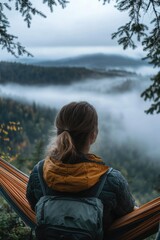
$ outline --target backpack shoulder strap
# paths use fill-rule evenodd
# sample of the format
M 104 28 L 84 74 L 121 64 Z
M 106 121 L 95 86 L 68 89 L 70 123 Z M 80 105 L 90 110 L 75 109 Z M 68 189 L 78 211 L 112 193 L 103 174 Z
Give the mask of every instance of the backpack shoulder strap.
M 98 197 L 99 197 L 100 193 L 101 193 L 105 183 L 106 179 L 109 174 L 113 169 L 114 168 L 109 168 L 109 170 L 101 177 L 99 187 L 98 185 L 98 189 L 95 196 Z
M 46 190 L 43 178 L 43 168 L 44 160 L 42 160 L 36 165 L 37 167 L 38 176 L 39 180 L 43 195 L 46 195 Z

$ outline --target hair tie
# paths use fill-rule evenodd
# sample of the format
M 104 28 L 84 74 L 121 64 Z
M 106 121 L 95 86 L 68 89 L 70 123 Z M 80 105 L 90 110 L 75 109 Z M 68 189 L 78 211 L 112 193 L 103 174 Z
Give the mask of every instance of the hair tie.
M 70 130 L 66 129 L 58 129 L 57 131 L 57 135 L 58 135 L 64 132 L 65 131 L 69 133 L 72 132 Z
M 69 133 L 71 132 L 67 129 L 62 130 L 65 131 Z

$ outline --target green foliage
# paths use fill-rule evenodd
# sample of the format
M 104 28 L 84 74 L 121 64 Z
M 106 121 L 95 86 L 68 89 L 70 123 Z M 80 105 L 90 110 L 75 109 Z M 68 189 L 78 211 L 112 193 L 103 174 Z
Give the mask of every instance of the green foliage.
M 42 139 L 39 140 L 38 139 L 36 143 L 30 159 L 30 165 L 28 165 L 28 167 L 31 171 L 33 168 L 37 163 L 38 162 L 41 160 L 44 153 L 44 145 L 45 145 Z
M 24 224 L 15 212 L 10 208 L 6 202 L 1 200 L 0 202 L 1 206 L 0 211 L 0 240 L 23 240 L 28 240 L 31 233 L 29 228 L 26 226 Z M 35 239 L 34 237 L 33 240 Z
M 153 114 L 154 112 L 159 113 L 160 113 L 160 72 L 158 72 L 158 74 L 152 78 L 151 79 L 152 83 L 153 81 L 152 85 L 150 85 L 142 94 L 142 98 L 143 96 L 145 101 L 148 100 L 153 100 L 154 103 L 151 106 L 147 111 L 146 109 L 146 113 L 148 113 Z

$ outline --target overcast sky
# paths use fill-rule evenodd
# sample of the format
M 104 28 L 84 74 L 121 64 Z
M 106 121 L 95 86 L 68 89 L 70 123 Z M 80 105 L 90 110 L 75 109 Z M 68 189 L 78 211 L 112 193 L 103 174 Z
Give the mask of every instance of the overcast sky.
M 30 28 L 28 29 L 21 16 L 18 12 L 12 11 L 6 11 L 6 12 L 11 24 L 10 32 L 17 36 L 22 45 L 26 46 L 26 49 L 32 53 L 35 58 L 50 58 L 54 59 L 88 53 L 121 53 L 133 56 L 137 55 L 141 57 L 141 52 L 139 49 L 135 51 L 128 50 L 124 52 L 121 45 L 120 48 L 116 41 L 111 39 L 111 35 L 117 28 L 125 23 L 128 18 L 127 13 L 118 12 L 112 3 L 103 5 L 103 1 L 93 0 L 70 0 L 70 2 L 64 10 L 59 6 L 55 7 L 53 13 L 50 12 L 47 6 L 41 3 L 37 4 L 37 1 L 35 0 L 35 6 L 40 10 L 47 15 L 47 18 L 43 18 L 39 16 L 34 17 Z M 0 60 L 9 59 L 12 57 L 5 50 L 1 50 Z

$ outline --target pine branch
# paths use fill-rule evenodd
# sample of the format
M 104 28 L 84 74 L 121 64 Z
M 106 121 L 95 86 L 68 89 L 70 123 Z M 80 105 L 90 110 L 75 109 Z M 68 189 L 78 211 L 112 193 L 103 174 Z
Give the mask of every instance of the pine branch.
M 63 0 L 56 0 L 58 1 L 54 0 L 43 0 L 43 3 L 47 3 L 48 7 L 49 7 L 51 12 L 53 12 L 53 7 L 59 5 L 57 4 L 61 5 L 62 8 L 65 8 L 67 4 L 68 2 L 69 4 L 69 1 Z
M 33 55 L 26 50 L 19 42 L 16 42 L 17 36 L 10 34 L 8 30 L 10 26 L 10 23 L 8 19 L 4 13 L 4 9 L 6 8 L 10 11 L 12 11 L 12 9 L 9 3 L 0 3 L 0 44 L 2 47 L 2 49 L 5 49 L 14 56 L 17 57 L 22 55 L 33 56 Z M 27 24 L 28 29 L 31 25 L 32 21 L 32 17 L 36 15 L 46 18 L 46 15 L 34 7 L 31 1 L 29 0 L 14 0 L 15 6 L 14 4 L 14 9 L 21 14 L 21 15 L 23 19 Z M 66 7 L 66 4 L 69 2 L 65 0 L 43 0 L 43 3 L 48 3 L 48 6 L 52 12 L 53 10 L 53 6 L 57 6 L 58 4 L 62 6 L 62 8 Z M 8 1 L 11 2 L 11 0 Z
M 141 95 L 141 97 L 143 97 L 145 101 L 149 100 L 154 102 L 149 108 L 149 109 L 145 111 L 148 114 L 153 114 L 155 111 L 157 114 L 160 113 L 160 72 L 158 72 L 158 74 L 152 78 L 151 79 L 152 83 L 153 82 Z

